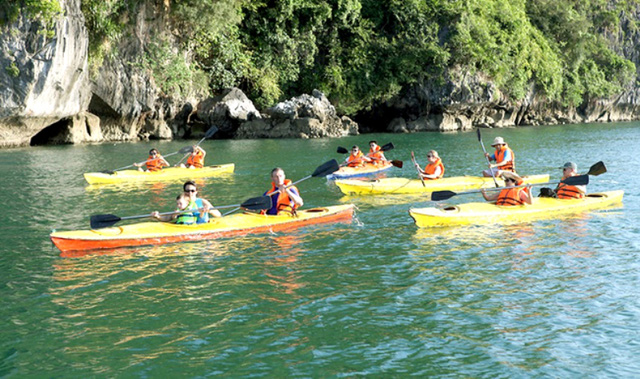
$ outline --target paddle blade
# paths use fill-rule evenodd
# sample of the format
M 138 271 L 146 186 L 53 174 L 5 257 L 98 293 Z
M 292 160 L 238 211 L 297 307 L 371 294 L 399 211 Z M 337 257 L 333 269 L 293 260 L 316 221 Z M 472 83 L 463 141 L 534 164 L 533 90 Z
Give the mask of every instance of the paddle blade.
M 603 162 L 599 161 L 590 167 L 589 171 L 588 171 L 587 175 L 597 176 L 599 175 L 607 172 L 607 170 Z
M 342 147 L 339 146 L 337 149 L 337 153 L 344 154 L 348 153 L 349 152 L 346 148 Z
M 389 142 L 391 143 L 386 144 L 383 146 L 381 148 L 382 151 L 386 151 L 391 150 L 395 148 L 393 144 L 393 143 Z
M 574 186 L 581 185 L 587 185 L 589 182 L 589 176 L 587 173 L 586 175 L 582 175 L 569 177 L 560 182 L 565 184 Z
M 391 160 L 390 163 L 394 166 L 398 168 L 402 168 L 403 166 L 403 161 L 399 160 Z
M 457 195 L 457 193 L 452 191 L 444 190 L 442 191 L 436 191 L 432 192 L 431 196 L 431 200 L 434 201 L 439 201 L 448 199 L 456 195 Z
M 335 159 L 333 159 L 329 161 L 316 168 L 316 169 L 311 176 L 314 177 L 323 177 L 329 175 L 338 170 L 339 170 L 340 167 L 338 163 Z
M 240 205 L 243 208 L 253 210 L 263 210 L 271 208 L 272 204 L 271 197 L 267 196 L 262 196 L 253 198 L 247 200 Z
M 90 223 L 91 229 L 96 229 L 108 227 L 113 225 L 121 220 L 121 218 L 115 215 L 111 214 L 103 214 L 99 215 L 92 215 L 90 218 Z
M 205 133 L 204 138 L 209 138 L 213 136 L 218 130 L 219 129 L 215 126 L 213 126 Z

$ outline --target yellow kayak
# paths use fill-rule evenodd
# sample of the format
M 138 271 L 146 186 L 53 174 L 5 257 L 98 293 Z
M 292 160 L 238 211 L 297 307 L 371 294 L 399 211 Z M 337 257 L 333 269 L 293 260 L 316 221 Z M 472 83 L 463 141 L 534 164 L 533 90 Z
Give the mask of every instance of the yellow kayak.
M 337 171 L 332 174 L 327 176 L 327 179 L 331 180 L 348 178 L 363 177 L 374 175 L 378 174 L 390 169 L 394 165 L 389 161 L 379 164 L 370 164 L 368 163 L 362 166 L 356 167 L 350 167 L 346 166 L 342 167 Z
M 208 166 L 198 169 L 191 169 L 176 167 L 165 168 L 160 171 L 151 172 L 147 172 L 135 170 L 128 170 L 116 171 L 112 174 L 97 172 L 84 174 L 85 180 L 90 184 L 102 184 L 131 183 L 155 181 L 162 181 L 174 179 L 188 179 L 203 178 L 228 173 L 233 173 L 235 166 L 232 162 L 231 164 L 227 164 Z
M 147 222 L 90 230 L 84 230 L 53 232 L 50 237 L 55 246 L 62 251 L 62 256 L 81 256 L 83 251 L 147 245 L 157 245 L 187 241 L 196 241 L 248 234 L 281 231 L 288 231 L 295 228 L 316 224 L 346 221 L 352 220 L 355 207 L 353 204 L 340 205 L 300 210 L 294 215 L 287 213 L 280 215 L 265 215 L 248 212 L 234 214 L 220 218 L 215 218 L 205 224 L 181 225 L 165 222 Z
M 475 202 L 457 205 L 450 205 L 443 208 L 426 208 L 410 209 L 409 213 L 418 227 L 432 227 L 495 223 L 502 223 L 528 221 L 538 219 L 554 218 L 564 215 L 584 211 L 605 208 L 622 203 L 624 191 L 619 190 L 606 192 L 589 194 L 584 199 L 533 198 L 533 205 L 513 206 L 500 206 L 487 202 L 479 203 Z
M 433 180 L 425 180 L 423 185 L 419 179 L 395 178 L 386 178 L 371 180 L 359 180 L 347 179 L 335 180 L 335 183 L 344 194 L 349 195 L 403 194 L 408 194 L 429 193 L 442 190 L 461 191 L 484 188 L 491 188 L 495 187 L 495 183 L 491 177 L 460 176 L 462 177 L 451 177 Z M 525 183 L 533 184 L 540 183 L 544 183 L 549 181 L 549 175 L 532 175 L 523 177 Z M 496 178 L 497 182 L 501 187 L 505 185 L 502 179 Z

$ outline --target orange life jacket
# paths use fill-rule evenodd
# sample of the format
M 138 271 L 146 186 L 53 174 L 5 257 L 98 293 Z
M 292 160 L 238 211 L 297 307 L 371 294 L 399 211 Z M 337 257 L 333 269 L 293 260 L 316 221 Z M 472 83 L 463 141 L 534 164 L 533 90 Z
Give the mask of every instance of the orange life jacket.
M 367 156 L 374 160 L 373 161 L 374 164 L 380 164 L 384 163 L 385 159 L 383 157 L 383 153 L 381 152 L 381 148 L 380 146 L 376 146 L 375 152 L 371 147 Z
M 278 214 L 282 211 L 286 211 L 294 213 L 298 206 L 291 200 L 286 192 L 280 192 L 272 196 L 272 205 L 273 203 L 273 198 L 277 198 L 276 199 L 275 205 L 264 213 L 273 215 L 274 214 Z M 269 195 L 277 190 L 275 183 L 271 182 L 271 189 L 264 194 Z M 285 179 L 284 185 L 288 186 L 292 183 L 290 179 Z M 298 189 L 294 186 L 288 188 L 294 191 L 299 194 Z
M 424 170 L 427 175 L 433 175 L 436 171 L 437 168 L 440 167 L 441 171 L 438 177 L 434 178 L 424 178 L 427 179 L 439 179 L 443 177 L 444 175 L 445 169 L 441 159 L 439 157 L 436 162 L 432 163 L 430 163 L 426 166 Z
M 160 171 L 164 165 L 161 161 L 163 159 L 161 155 L 157 154 L 155 158 L 154 157 L 150 155 L 145 163 L 148 171 L 152 172 L 155 171 Z
M 352 167 L 356 167 L 362 165 L 364 161 L 363 159 L 364 155 L 362 151 L 358 151 L 358 153 L 355 157 L 352 153 L 348 158 L 347 162 L 347 166 Z
M 496 201 L 496 205 L 510 206 L 523 205 L 524 203 L 520 198 L 520 192 L 523 188 L 504 188 L 500 193 Z
M 197 168 L 203 168 L 204 164 L 204 154 L 202 151 L 198 151 L 195 155 L 189 155 L 188 159 L 187 160 L 187 166 L 193 166 Z
M 507 146 L 505 146 L 504 149 L 500 150 L 501 149 L 496 149 L 495 153 L 496 163 L 501 163 L 504 161 L 505 157 L 507 151 L 510 151 L 512 159 L 506 164 L 502 166 L 498 167 L 498 169 L 508 171 L 515 172 L 515 153 Z
M 581 192 L 577 187 L 572 185 L 568 185 L 564 183 L 559 183 L 556 192 L 557 198 L 562 199 L 577 199 L 584 198 L 584 193 Z

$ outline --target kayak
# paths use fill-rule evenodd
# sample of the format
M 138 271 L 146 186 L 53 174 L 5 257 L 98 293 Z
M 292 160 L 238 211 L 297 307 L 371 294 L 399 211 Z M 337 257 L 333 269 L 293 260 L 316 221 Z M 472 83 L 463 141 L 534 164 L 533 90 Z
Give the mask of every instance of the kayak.
M 166 222 L 145 222 L 92 230 L 84 230 L 53 232 L 50 237 L 55 246 L 62 252 L 62 256 L 77 256 L 81 251 L 150 245 L 157 245 L 188 241 L 196 241 L 214 239 L 225 237 L 277 231 L 288 231 L 292 229 L 315 224 L 349 221 L 352 219 L 355 207 L 353 204 L 341 205 L 315 208 L 297 211 L 296 216 L 289 213 L 281 215 L 265 215 L 248 212 L 238 213 L 220 218 L 215 218 L 205 224 L 182 225 Z
M 451 177 L 433 180 L 425 180 L 423 185 L 420 179 L 394 178 L 387 178 L 368 180 L 336 180 L 335 183 L 344 194 L 349 195 L 401 194 L 406 194 L 429 193 L 442 190 L 461 191 L 484 188 L 489 188 L 496 187 L 492 177 L 461 176 L 459 177 Z M 538 183 L 544 183 L 549 181 L 549 175 L 532 175 L 523 177 L 525 183 L 533 184 Z M 496 178 L 497 182 L 501 187 L 505 185 L 502 179 Z
M 227 164 L 208 166 L 198 169 L 190 169 L 179 167 L 175 167 L 165 168 L 159 171 L 149 172 L 134 170 L 128 170 L 116 171 L 111 174 L 99 172 L 89 173 L 84 174 L 85 180 L 90 184 L 112 184 L 128 182 L 133 183 L 137 182 L 160 181 L 175 179 L 191 179 L 208 177 L 226 173 L 233 173 L 235 166 L 232 162 L 231 164 Z
M 443 208 L 426 208 L 410 209 L 409 213 L 418 227 L 430 227 L 513 222 L 528 221 L 536 219 L 553 218 L 564 215 L 583 211 L 607 208 L 611 206 L 621 204 L 624 191 L 619 190 L 606 192 L 589 194 L 583 199 L 534 198 L 532 205 L 512 206 L 500 206 L 487 202 L 480 203 L 476 202 L 457 205 L 450 205 Z
M 340 179 L 350 178 L 363 177 L 374 175 L 385 171 L 393 167 L 392 163 L 387 161 L 382 164 L 374 165 L 376 164 L 365 164 L 364 166 L 356 167 L 342 167 L 337 171 L 332 174 L 327 176 L 327 179 L 331 180 Z

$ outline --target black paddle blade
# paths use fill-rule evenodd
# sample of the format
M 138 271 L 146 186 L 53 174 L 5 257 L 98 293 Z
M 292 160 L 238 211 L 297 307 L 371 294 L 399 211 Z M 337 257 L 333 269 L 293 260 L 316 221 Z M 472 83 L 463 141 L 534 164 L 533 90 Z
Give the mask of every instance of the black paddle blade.
M 442 191 L 435 191 L 431 193 L 431 200 L 434 201 L 439 201 L 448 199 L 456 195 L 457 195 L 457 193 L 452 191 L 444 190 Z
M 243 208 L 253 210 L 263 210 L 271 208 L 272 204 L 271 197 L 267 196 L 262 196 L 253 198 L 247 200 L 240 205 Z
M 478 141 L 481 141 L 481 132 L 479 128 L 476 128 Z
M 344 154 L 349 153 L 349 152 L 346 148 L 342 147 L 339 146 L 337 149 L 337 153 Z
M 391 160 L 390 163 L 394 166 L 398 168 L 402 168 L 403 166 L 403 161 L 399 160 Z
M 99 215 L 92 215 L 90 218 L 90 223 L 91 229 L 96 229 L 108 227 L 113 225 L 121 220 L 121 218 L 115 215 L 111 214 L 103 214 Z
M 338 170 L 339 170 L 340 167 L 338 163 L 335 159 L 333 159 L 329 161 L 316 168 L 316 169 L 311 176 L 314 177 L 323 177 L 329 175 Z
M 599 161 L 590 167 L 589 171 L 588 171 L 587 175 L 597 176 L 599 175 L 607 172 L 607 170 L 603 162 Z
M 386 144 L 383 146 L 381 148 L 382 151 L 387 151 L 391 150 L 395 148 L 393 144 L 393 143 L 389 142 L 391 143 Z
M 219 129 L 215 126 L 213 126 L 205 133 L 204 138 L 209 138 L 213 136 L 218 130 Z
M 565 179 L 561 181 L 561 182 L 565 184 L 574 186 L 581 185 L 587 185 L 589 182 L 589 176 L 587 173 L 586 175 L 572 176 Z

